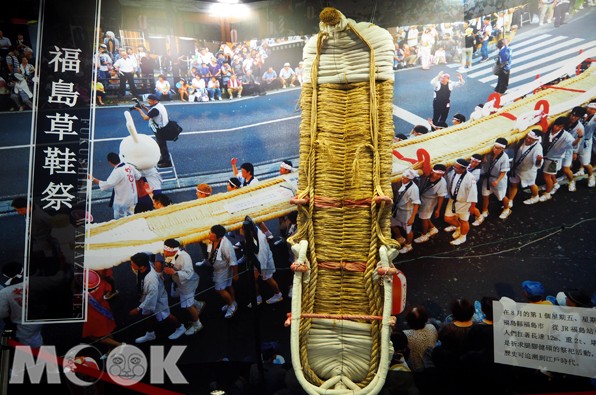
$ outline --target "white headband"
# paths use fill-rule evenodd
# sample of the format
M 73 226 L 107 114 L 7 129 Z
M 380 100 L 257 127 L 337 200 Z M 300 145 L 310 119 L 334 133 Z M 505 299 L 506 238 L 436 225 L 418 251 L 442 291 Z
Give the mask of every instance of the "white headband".
M 433 169 L 433 172 L 437 174 L 445 174 L 445 172 L 441 170 L 437 170 Z
M 288 170 L 292 171 L 293 169 L 293 167 L 284 162 L 283 161 L 280 165 L 280 167 L 285 169 Z
M 481 162 L 481 160 L 474 158 L 469 159 L 473 162 Z
M 504 148 L 502 149 L 506 148 L 506 146 L 500 143 L 494 143 L 494 146 L 501 148 Z
M 414 171 L 411 169 L 406 169 L 402 174 L 402 176 L 410 179 L 414 179 L 414 178 L 418 177 L 418 173 Z
M 197 188 L 196 187 L 196 192 L 199 192 L 205 195 L 211 195 L 211 193 L 207 191 L 203 191 Z
M 179 251 L 179 247 L 169 247 L 164 245 L 163 247 L 163 251 L 172 252 L 177 252 Z

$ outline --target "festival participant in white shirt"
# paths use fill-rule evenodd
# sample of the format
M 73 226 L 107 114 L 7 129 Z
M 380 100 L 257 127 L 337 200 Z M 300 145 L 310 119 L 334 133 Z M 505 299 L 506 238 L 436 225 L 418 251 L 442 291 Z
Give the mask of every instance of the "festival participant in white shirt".
M 142 321 L 146 329 L 146 334 L 134 340 L 138 344 L 154 340 L 157 338 L 155 332 L 156 322 L 169 322 L 177 329 L 167 338 L 174 340 L 182 336 L 186 331 L 185 326 L 179 322 L 177 318 L 171 314 L 168 301 L 168 297 L 161 274 L 163 267 L 161 262 L 155 262 L 155 269 L 151 264 L 149 255 L 141 252 L 134 255 L 130 258 L 131 268 L 137 277 L 138 290 L 141 292 L 139 305 L 129 312 L 130 316 L 142 315 L 143 319 Z
M 194 270 L 193 262 L 190 256 L 185 250 L 181 249 L 181 245 L 179 241 L 175 239 L 168 239 L 164 241 L 163 250 L 163 255 L 165 259 L 165 266 L 163 270 L 166 275 L 170 275 L 177 288 L 174 296 L 180 297 L 180 307 L 187 310 L 190 315 L 193 322 L 191 326 L 185 332 L 186 335 L 193 335 L 199 332 L 203 327 L 199 319 L 199 315 L 205 303 L 195 300 L 196 290 L 199 284 L 199 276 Z
M 408 169 L 402 173 L 402 184 L 395 196 L 392 210 L 391 225 L 391 231 L 403 248 L 399 250 L 399 254 L 405 254 L 413 249 L 412 245 L 413 235 L 412 226 L 419 209 L 420 204 L 419 187 L 412 181 L 419 176 L 415 171 Z
M 214 288 L 226 304 L 221 308 L 225 313 L 225 318 L 231 318 L 237 310 L 237 303 L 235 299 L 235 292 L 232 284 L 234 280 L 238 280 L 238 269 L 234 247 L 232 243 L 226 236 L 226 229 L 221 225 L 215 225 L 211 227 L 208 238 L 211 242 L 208 247 L 208 252 L 207 261 L 213 268 L 213 274 Z
M 518 191 L 519 184 L 523 188 L 529 187 L 532 193 L 532 197 L 523 202 L 528 205 L 539 202 L 538 189 L 536 184 L 537 170 L 541 167 L 543 158 L 543 149 L 540 143 L 540 130 L 532 130 L 526 136 L 524 140 L 515 153 L 512 164 L 512 168 L 509 180 L 510 181 L 508 195 L 510 203 L 513 201 Z
M 491 153 L 485 157 L 485 161 L 483 164 L 483 178 L 481 179 L 482 211 L 481 216 L 477 218 L 473 225 L 478 227 L 489 214 L 488 208 L 490 195 L 493 194 L 503 205 L 503 210 L 499 217 L 501 219 L 506 219 L 511 213 L 511 207 L 509 204 L 509 200 L 506 194 L 507 190 L 507 173 L 510 169 L 509 164 L 509 157 L 505 151 L 507 147 L 507 140 L 504 138 L 498 138 L 495 142 Z
M 88 177 L 95 183 L 99 185 L 100 189 L 104 191 L 113 190 L 112 206 L 114 214 L 114 219 L 122 218 L 134 214 L 134 209 L 138 199 L 136 181 L 140 179 L 141 175 L 137 169 L 130 164 L 121 161 L 118 153 L 110 152 L 107 156 L 107 160 L 113 169 L 110 175 L 106 181 L 102 181 L 90 175 Z
M 415 243 L 423 243 L 427 241 L 434 235 L 438 234 L 438 230 L 433 224 L 431 220 L 434 213 L 434 218 L 439 218 L 444 198 L 447 193 L 447 186 L 445 178 L 443 176 L 447 170 L 444 164 L 436 164 L 428 177 L 421 178 L 419 188 L 421 203 L 418 215 L 422 223 L 422 235 L 414 240 Z
M 447 179 L 449 199 L 444 214 L 444 221 L 451 225 L 444 229 L 446 232 L 453 232 L 453 240 L 449 244 L 456 245 L 463 244 L 467 239 L 467 235 L 469 231 L 469 211 L 472 203 L 476 203 L 478 201 L 476 180 L 473 175 L 466 171 L 469 164 L 465 159 L 459 157 L 454 165 L 452 174 Z
M 545 192 L 540 198 L 539 202 L 544 202 L 551 199 L 552 195 L 556 193 L 560 186 L 557 181 L 556 175 L 559 170 L 561 170 L 563 158 L 567 149 L 571 149 L 577 144 L 572 135 L 564 130 L 569 122 L 569 117 L 560 116 L 554 121 L 542 138 L 542 142 L 544 154 L 544 159 L 542 171 L 545 184 Z

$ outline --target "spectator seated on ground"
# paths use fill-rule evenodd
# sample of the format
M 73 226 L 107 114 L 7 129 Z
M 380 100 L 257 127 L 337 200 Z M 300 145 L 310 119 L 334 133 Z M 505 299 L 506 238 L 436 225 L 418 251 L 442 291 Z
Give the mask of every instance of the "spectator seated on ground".
M 203 62 L 199 68 L 197 69 L 199 77 L 203 79 L 205 82 L 206 84 L 210 79 L 210 72 L 208 66 L 207 68 L 207 63 Z
M 405 59 L 404 50 L 398 46 L 396 44 L 396 47 L 394 55 L 394 62 L 393 69 L 396 70 L 404 68 L 406 64 Z
M 415 48 L 411 48 L 408 44 L 404 43 L 402 46 L 404 52 L 404 56 L 406 65 L 406 67 L 411 67 L 415 66 L 418 60 L 418 56 Z
M 33 94 L 29 88 L 28 84 L 24 77 L 18 73 L 13 74 L 15 81 L 13 84 L 13 91 L 10 97 L 19 108 L 19 111 L 23 111 L 27 106 L 29 110 L 33 107 L 32 98 L 33 98 Z
M 180 81 L 176 83 L 176 87 L 178 91 L 180 98 L 181 101 L 189 101 L 189 86 L 184 78 L 180 78 Z
M 237 55 L 238 56 L 235 56 L 232 62 L 232 69 L 234 74 L 239 78 L 244 74 L 244 71 L 242 66 L 241 57 Z
M 265 73 L 263 73 L 261 80 L 262 80 L 262 84 L 265 89 L 265 90 L 269 90 L 278 88 L 278 77 L 277 73 L 273 70 L 273 67 L 269 67 Z
M 227 90 L 229 97 L 229 99 L 233 99 L 234 95 L 235 92 L 237 96 L 239 98 L 243 97 L 242 96 L 243 86 L 241 81 L 234 75 L 232 74 L 230 78 L 227 83 Z
M 221 82 L 222 86 L 227 87 L 228 83 L 230 79 L 233 74 L 233 70 L 230 65 L 226 62 L 225 61 L 222 65 L 221 70 Z
M 94 93 L 96 97 L 96 103 L 102 106 L 105 105 L 104 101 L 106 94 L 105 89 L 103 85 L 100 81 L 94 82 L 92 80 L 92 90 Z
M 158 79 L 155 83 L 155 91 L 160 101 L 169 100 L 171 100 L 170 89 L 170 83 L 168 82 L 163 74 L 159 75 Z
M 280 71 L 279 74 L 279 78 L 280 84 L 282 88 L 286 88 L 289 84 L 290 87 L 295 87 L 294 83 L 296 79 L 296 75 L 294 71 L 291 67 L 290 63 L 286 62 L 283 67 Z
M 252 70 L 247 70 L 246 74 L 241 77 L 243 87 L 243 91 L 245 94 L 256 95 L 262 95 L 267 94 L 261 85 L 261 83 L 254 77 Z
M 198 75 L 197 73 L 191 82 L 191 85 L 188 90 L 189 94 L 189 102 L 193 102 L 197 101 L 200 102 L 204 102 L 209 101 L 209 94 L 206 85 L 205 80 Z
M 210 80 L 207 85 L 207 90 L 210 102 L 211 101 L 218 99 L 216 100 L 222 100 L 222 94 L 219 81 L 214 75 Z

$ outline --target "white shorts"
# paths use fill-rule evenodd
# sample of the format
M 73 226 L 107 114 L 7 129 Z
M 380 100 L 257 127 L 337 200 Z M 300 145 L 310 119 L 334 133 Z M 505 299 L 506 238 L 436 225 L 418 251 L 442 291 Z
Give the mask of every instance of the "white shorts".
M 432 204 L 436 202 L 436 200 L 431 201 L 427 204 L 426 205 L 423 199 L 418 212 L 418 217 L 423 220 L 427 220 L 431 218 L 435 210 L 435 208 L 436 204 Z
M 562 160 L 562 167 L 571 167 L 573 159 L 573 155 L 574 151 L 572 150 L 566 150 L 564 156 Z
M 503 200 L 506 194 L 507 188 L 507 183 L 502 181 L 495 187 L 494 188 L 491 184 L 489 188 L 488 189 L 486 183 L 486 179 L 482 179 L 482 190 L 481 194 L 484 198 L 484 196 L 489 196 L 493 193 L 499 201 Z
M 544 158 L 543 171 L 544 174 L 556 175 L 557 173 L 561 168 L 561 161 L 559 160 L 554 160 L 546 158 Z
M 391 217 L 391 225 L 389 226 L 393 227 L 391 228 L 398 227 L 405 230 L 406 233 L 410 233 L 412 230 L 412 225 L 407 225 L 407 222 L 404 222 L 397 219 L 393 217 Z
M 187 308 L 193 306 L 195 301 L 195 297 L 194 293 L 182 293 L 178 288 L 178 292 L 180 299 L 180 307 L 183 308 Z
M 273 275 L 276 270 L 274 269 L 262 269 L 260 273 L 259 274 L 262 279 L 263 280 L 265 281 L 273 277 Z M 255 272 L 258 273 L 258 272 L 255 268 Z
M 446 207 L 444 217 L 451 217 L 455 216 L 461 220 L 468 221 L 470 215 L 469 210 L 471 206 L 471 202 L 455 202 L 455 213 L 452 212 L 453 203 L 453 199 L 449 198 L 448 202 Z
M 144 316 L 148 316 L 154 314 L 154 316 L 158 322 L 160 322 L 164 320 L 169 316 L 171 310 L 167 309 L 163 310 L 159 312 L 155 313 L 152 311 L 144 309 L 141 309 L 141 314 Z
M 224 290 L 232 285 L 233 273 L 229 267 L 227 270 L 214 271 L 213 276 L 214 286 L 215 290 L 219 291 Z
M 580 142 L 581 146 L 579 150 L 578 151 L 578 158 L 582 166 L 586 166 L 590 164 L 591 164 L 592 150 L 593 144 L 592 139 L 588 140 L 584 140 Z
M 537 169 L 533 167 L 533 169 L 525 171 L 518 173 L 512 177 L 509 178 L 510 182 L 514 184 L 521 184 L 521 188 L 525 188 L 532 185 L 535 185 L 537 174 Z

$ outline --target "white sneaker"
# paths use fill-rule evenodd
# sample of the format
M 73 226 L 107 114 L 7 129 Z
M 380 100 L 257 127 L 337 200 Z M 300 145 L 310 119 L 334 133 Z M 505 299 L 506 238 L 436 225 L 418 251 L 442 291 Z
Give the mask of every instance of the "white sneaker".
M 172 334 L 168 336 L 168 339 L 173 340 L 175 340 L 179 338 L 184 334 L 186 330 L 185 326 L 181 324 Z
M 593 175 L 589 177 L 587 186 L 590 188 L 593 188 L 596 184 L 596 180 L 594 175 Z
M 467 241 L 466 240 L 466 235 L 463 235 L 456 239 L 451 241 L 450 244 L 453 245 L 460 245 Z
M 477 219 L 471 224 L 474 226 L 480 226 L 484 221 L 485 217 L 482 215 L 478 216 L 480 217 L 475 218 Z
M 571 180 L 573 181 L 569 182 L 568 189 L 570 192 L 575 192 L 576 190 L 576 185 L 575 180 Z
M 506 208 L 508 209 L 503 210 L 499 217 L 499 218 L 503 220 L 507 218 L 511 214 L 512 210 L 510 208 Z
M 413 240 L 415 243 L 420 244 L 418 243 L 423 243 L 428 241 L 430 237 L 429 234 L 424 234 L 419 237 Z
M 283 300 L 283 296 L 281 292 L 274 295 L 265 302 L 268 304 L 273 304 L 279 302 Z
M 585 173 L 584 169 L 582 167 L 580 170 L 573 174 L 574 177 L 583 176 Z
M 455 239 L 459 238 L 461 235 L 461 228 L 458 227 L 454 232 L 452 235 L 452 238 Z
M 256 299 L 257 299 L 257 305 L 261 305 L 262 303 L 262 296 L 260 295 L 258 295 Z M 248 306 L 248 308 L 252 308 L 252 303 L 249 303 Z
M 509 200 L 508 207 L 508 208 L 512 208 L 513 206 L 513 200 Z
M 232 318 L 235 313 L 237 309 L 237 303 L 235 302 L 230 306 L 229 306 L 226 312 L 225 317 L 227 319 Z
M 489 212 L 487 211 L 483 211 L 481 214 L 482 217 L 487 218 L 489 216 Z
M 439 233 L 439 230 L 435 227 L 434 227 L 429 231 L 428 236 L 431 237 Z
M 535 204 L 536 203 L 540 201 L 540 197 L 537 195 L 538 196 L 531 197 L 531 198 L 524 201 L 524 204 L 529 205 Z
M 200 267 L 204 265 L 205 264 L 207 260 L 205 258 L 204 260 L 196 262 L 195 265 L 196 267 Z
M 205 302 L 203 301 L 196 301 L 195 299 L 194 303 L 194 307 L 195 306 L 199 314 L 201 313 L 205 305 Z
M 240 98 L 243 96 L 240 94 L 239 93 L 237 97 Z
M 145 332 L 147 333 L 143 336 L 135 339 L 135 343 L 140 344 L 150 341 L 152 341 L 156 339 L 156 337 L 155 332 Z
M 400 255 L 401 254 L 405 254 L 413 250 L 413 248 L 411 244 L 405 244 L 403 248 L 399 250 Z
M 184 334 L 189 336 L 198 333 L 201 329 L 202 331 L 203 327 L 202 323 L 198 320 L 196 322 L 187 329 L 184 333 Z
M 457 227 L 452 225 L 449 226 L 445 228 L 444 229 L 445 232 L 451 232 L 455 231 Z
M 553 186 L 553 187 L 550 193 L 552 195 L 554 195 L 560 187 L 560 184 L 556 183 Z
M 544 202 L 551 199 L 552 197 L 553 196 L 549 193 L 546 193 L 541 196 L 540 196 L 539 200 L 540 202 Z
M 220 102 L 222 99 L 221 95 L 218 99 Z

